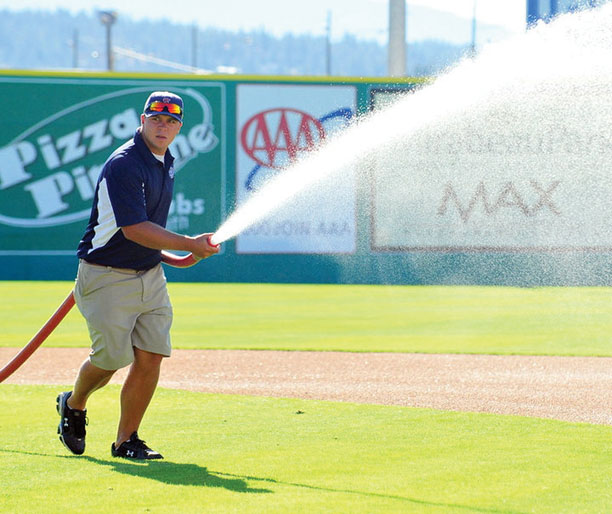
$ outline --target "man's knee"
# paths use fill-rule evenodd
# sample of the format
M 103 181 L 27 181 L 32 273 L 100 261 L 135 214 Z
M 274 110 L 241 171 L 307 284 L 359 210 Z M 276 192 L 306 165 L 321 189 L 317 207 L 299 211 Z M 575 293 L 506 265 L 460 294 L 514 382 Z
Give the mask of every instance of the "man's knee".
M 134 350 L 134 364 L 138 365 L 142 365 L 154 367 L 159 367 L 164 357 L 163 355 L 158 354 L 145 351 L 135 347 Z

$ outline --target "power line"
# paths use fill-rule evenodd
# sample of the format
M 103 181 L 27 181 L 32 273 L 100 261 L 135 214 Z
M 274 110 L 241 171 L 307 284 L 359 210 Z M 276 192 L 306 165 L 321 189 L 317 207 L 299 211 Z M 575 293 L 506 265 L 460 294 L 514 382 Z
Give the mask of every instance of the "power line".
M 141 61 L 155 64 L 196 74 L 212 74 L 213 70 L 204 69 L 167 60 L 159 58 L 154 56 L 143 54 L 139 52 L 121 47 L 113 46 L 113 52 L 117 54 L 136 59 Z

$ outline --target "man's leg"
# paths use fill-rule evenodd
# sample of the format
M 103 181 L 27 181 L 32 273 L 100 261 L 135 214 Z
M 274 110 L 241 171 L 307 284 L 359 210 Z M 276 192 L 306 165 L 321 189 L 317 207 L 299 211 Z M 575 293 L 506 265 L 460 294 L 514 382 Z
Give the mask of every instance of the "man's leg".
M 101 369 L 93 365 L 87 360 L 82 365 L 76 380 L 74 391 L 61 392 L 57 398 L 57 411 L 61 418 L 58 430 L 60 440 L 72 453 L 80 455 L 84 452 L 87 420 L 86 403 L 88 398 L 94 391 L 107 384 L 114 372 Z
M 153 396 L 158 382 L 163 356 L 134 348 L 134 361 L 131 366 L 121 392 L 121 413 L 115 446 L 117 447 L 131 436 L 139 427 L 148 406 Z
M 87 400 L 92 393 L 106 385 L 110 380 L 115 372 L 115 370 L 105 370 L 94 365 L 87 359 L 82 365 L 79 371 L 72 394 L 66 404 L 72 409 L 85 410 Z

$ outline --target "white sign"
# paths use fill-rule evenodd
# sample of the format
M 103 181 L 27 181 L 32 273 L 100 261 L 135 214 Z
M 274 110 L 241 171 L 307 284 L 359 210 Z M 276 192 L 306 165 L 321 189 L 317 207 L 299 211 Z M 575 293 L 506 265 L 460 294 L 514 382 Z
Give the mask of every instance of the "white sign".
M 237 167 L 236 187 L 238 207 L 243 204 L 264 184 L 310 152 L 315 152 L 324 141 L 342 131 L 356 115 L 356 88 L 352 86 L 250 85 L 239 85 L 237 89 Z M 243 231 L 236 239 L 236 252 L 243 253 L 353 253 L 356 247 L 356 192 L 354 171 L 351 171 L 329 177 L 298 193 L 289 203 Z
M 565 103 L 554 97 L 549 104 L 543 103 L 487 106 L 421 129 L 395 144 L 392 151 L 379 151 L 374 158 L 372 249 L 379 251 L 612 251 L 612 197 L 610 127 L 612 104 L 604 94 L 596 103 L 592 97 L 575 95 Z

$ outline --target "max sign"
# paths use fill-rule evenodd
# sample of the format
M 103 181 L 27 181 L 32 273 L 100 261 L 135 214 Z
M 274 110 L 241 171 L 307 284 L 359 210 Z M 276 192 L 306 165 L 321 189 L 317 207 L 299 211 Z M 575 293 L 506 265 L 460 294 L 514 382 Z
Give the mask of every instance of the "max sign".
M 111 92 L 70 106 L 70 98 L 64 99 L 67 106 L 31 126 L 8 144 L 0 148 L 0 224 L 16 227 L 36 228 L 64 225 L 88 218 L 98 176 L 104 162 L 113 149 L 132 137 L 140 122 L 141 105 L 152 88 L 137 87 Z M 173 88 L 184 97 L 189 118 L 171 149 L 176 158 L 175 171 L 179 170 L 189 161 L 201 153 L 209 152 L 218 145 L 218 140 L 213 131 L 210 107 L 205 97 L 194 90 Z

